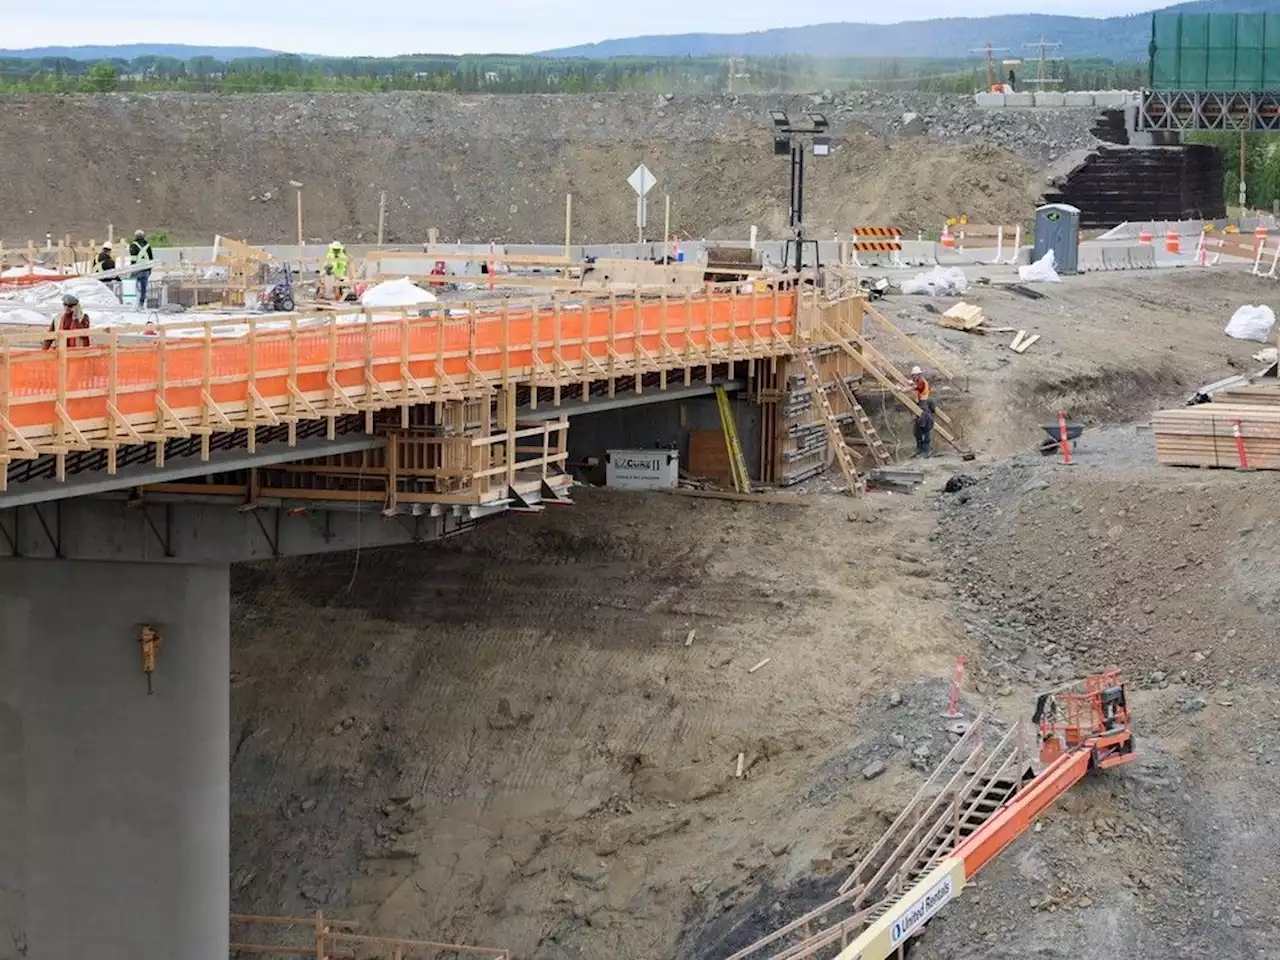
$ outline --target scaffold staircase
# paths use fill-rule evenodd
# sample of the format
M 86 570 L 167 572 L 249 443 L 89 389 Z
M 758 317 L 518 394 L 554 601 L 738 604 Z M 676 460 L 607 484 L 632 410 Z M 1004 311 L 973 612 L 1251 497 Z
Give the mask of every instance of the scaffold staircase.
M 1022 728 L 1017 724 L 992 745 L 994 734 L 986 718 L 980 715 L 967 729 L 882 837 L 866 852 L 842 884 L 835 898 L 726 958 L 734 960 L 832 960 L 869 925 L 893 908 L 912 888 L 1002 808 L 1033 776 L 1021 747 Z
M 849 488 L 850 494 L 856 496 L 864 492 L 865 485 L 855 466 L 852 452 L 846 441 L 840 424 L 824 388 L 816 358 L 810 349 L 800 351 L 799 355 L 806 372 L 806 378 L 811 387 L 811 393 L 823 416 L 829 441 Z

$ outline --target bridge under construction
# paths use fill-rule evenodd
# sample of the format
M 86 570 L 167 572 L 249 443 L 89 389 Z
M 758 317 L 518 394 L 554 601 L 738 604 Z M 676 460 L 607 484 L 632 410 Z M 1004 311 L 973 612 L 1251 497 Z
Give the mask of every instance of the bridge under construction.
M 0 848 L 17 869 L 0 890 L 0 916 L 30 956 L 224 956 L 228 945 L 229 793 L 229 565 L 239 561 L 439 539 L 509 510 L 535 511 L 570 502 L 567 441 L 571 415 L 617 403 L 658 402 L 734 382 L 762 409 L 758 476 L 775 483 L 783 473 L 825 468 L 825 455 L 805 440 L 806 430 L 826 431 L 842 448 L 841 423 L 851 418 L 849 380 L 868 372 L 905 399 L 906 379 L 863 337 L 864 299 L 855 293 L 784 279 L 742 292 L 720 288 L 681 296 L 605 296 L 458 305 L 373 313 L 339 306 L 305 313 L 201 321 L 188 315 L 146 328 L 95 328 L 86 347 L 65 331 L 5 333 L 0 344 L 0 747 L 10 774 L 0 786 Z

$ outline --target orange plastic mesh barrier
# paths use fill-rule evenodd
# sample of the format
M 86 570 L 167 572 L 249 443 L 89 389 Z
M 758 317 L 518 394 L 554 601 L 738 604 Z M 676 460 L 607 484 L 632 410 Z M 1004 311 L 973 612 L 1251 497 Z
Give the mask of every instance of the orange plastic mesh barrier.
M 14 338 L 0 338 L 0 429 L 7 441 L 0 456 L 82 448 L 86 441 L 128 442 L 120 429 L 146 435 L 181 435 L 181 424 L 226 430 L 276 415 L 306 418 L 485 394 L 496 383 L 517 382 L 548 386 L 787 354 L 795 331 L 796 293 L 777 290 L 746 295 L 663 300 L 591 301 L 578 306 L 501 308 L 452 316 L 409 317 L 359 322 L 333 315 L 284 321 L 266 316 L 238 319 L 240 336 L 226 337 L 227 322 L 175 321 L 142 344 L 117 342 L 120 336 L 137 331 L 95 332 L 90 348 L 19 349 Z M 27 333 L 25 343 L 35 345 L 41 338 Z

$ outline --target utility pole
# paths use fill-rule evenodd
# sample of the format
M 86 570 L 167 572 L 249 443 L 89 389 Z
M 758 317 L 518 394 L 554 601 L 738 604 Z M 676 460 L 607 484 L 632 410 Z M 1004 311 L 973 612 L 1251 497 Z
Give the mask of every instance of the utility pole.
M 1037 77 L 1029 82 L 1034 83 L 1041 88 L 1047 85 L 1061 83 L 1059 79 L 1049 77 L 1047 66 L 1049 58 L 1047 53 L 1062 46 L 1060 42 L 1049 42 L 1042 37 L 1038 42 L 1025 44 L 1026 48 L 1038 51 L 1038 64 Z
M 1247 199 L 1246 180 L 1246 151 L 1245 132 L 1243 128 L 1239 131 L 1239 189 L 1238 194 L 1242 217 L 1244 216 Z
M 990 92 L 996 84 L 996 76 L 995 54 L 999 53 L 1008 52 L 1010 48 L 996 48 L 990 42 L 983 48 L 970 48 L 969 53 L 985 53 L 986 61 L 987 82 L 984 92 Z

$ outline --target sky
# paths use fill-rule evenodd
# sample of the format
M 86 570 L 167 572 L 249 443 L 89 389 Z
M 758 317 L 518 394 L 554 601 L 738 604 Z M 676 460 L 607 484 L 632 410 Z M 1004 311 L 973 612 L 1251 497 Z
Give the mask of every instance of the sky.
M 696 32 L 734 33 L 823 22 L 854 21 L 885 23 L 958 15 L 975 16 L 1032 12 L 1086 16 L 1116 16 L 1156 9 L 1172 3 L 1135 0 L 964 0 L 898 0 L 891 4 L 866 0 L 827 0 L 818 4 L 786 4 L 771 0 L 476 0 L 466 3 L 437 0 L 367 0 L 363 3 L 304 0 L 225 0 L 198 4 L 161 0 L 128 0 L 124 3 L 102 4 L 81 0 L 0 0 L 0 47 L 13 49 L 46 46 L 151 43 L 262 47 L 314 54 L 383 56 L 404 53 L 528 53 L 618 37 Z

